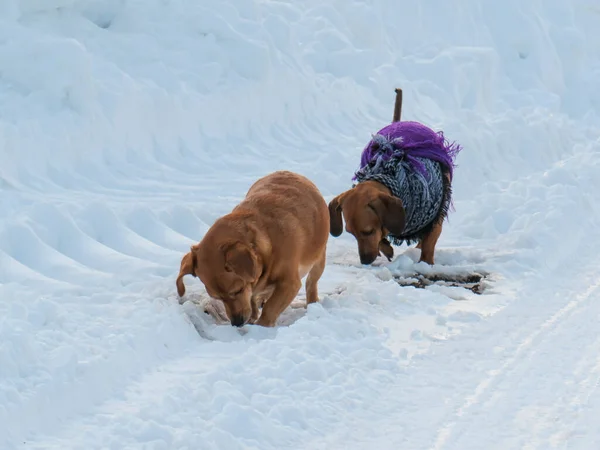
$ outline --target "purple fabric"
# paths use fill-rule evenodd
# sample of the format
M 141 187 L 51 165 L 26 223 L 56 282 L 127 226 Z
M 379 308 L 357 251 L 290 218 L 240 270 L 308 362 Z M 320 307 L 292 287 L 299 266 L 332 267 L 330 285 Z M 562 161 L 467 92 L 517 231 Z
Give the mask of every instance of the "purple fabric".
M 414 158 L 426 158 L 440 162 L 449 172 L 451 180 L 453 176 L 454 160 L 462 148 L 456 143 L 449 143 L 441 131 L 437 133 L 428 127 L 417 122 L 409 121 L 394 122 L 378 131 L 364 149 L 361 156 L 361 169 L 371 162 L 380 158 L 385 162 L 394 157 L 401 157 L 414 167 L 414 169 L 426 177 L 426 170 L 422 163 Z

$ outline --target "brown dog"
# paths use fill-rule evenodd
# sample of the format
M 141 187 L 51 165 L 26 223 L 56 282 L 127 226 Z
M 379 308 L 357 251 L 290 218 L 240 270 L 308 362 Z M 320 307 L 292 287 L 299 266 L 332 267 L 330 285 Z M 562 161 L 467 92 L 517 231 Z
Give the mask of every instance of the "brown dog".
M 248 322 L 270 327 L 274 326 L 279 316 L 292 302 L 302 285 L 301 279 L 308 274 L 306 282 L 306 303 L 318 302 L 317 284 L 324 270 L 326 259 L 326 246 L 330 228 L 327 204 L 316 186 L 305 177 L 288 171 L 277 171 L 260 179 L 251 186 L 244 200 L 229 213 L 216 221 L 199 243 L 191 247 L 191 251 L 183 257 L 176 283 L 179 296 L 183 296 L 185 292 L 183 277 L 188 274 L 200 278 L 210 296 L 223 301 L 227 315 L 232 325 L 240 327 Z M 263 308 L 259 319 L 259 308 L 262 304 Z

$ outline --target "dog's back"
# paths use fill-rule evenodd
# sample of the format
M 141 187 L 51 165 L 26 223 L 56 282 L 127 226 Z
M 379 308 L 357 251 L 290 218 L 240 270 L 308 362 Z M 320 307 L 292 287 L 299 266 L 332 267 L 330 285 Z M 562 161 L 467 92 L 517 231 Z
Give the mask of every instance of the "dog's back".
M 323 197 L 314 183 L 304 176 L 288 171 L 277 171 L 260 179 L 251 186 L 244 200 L 231 213 L 251 208 L 260 213 L 260 221 L 263 228 L 269 235 L 274 253 L 285 252 L 299 255 L 301 264 L 307 261 L 312 261 L 326 244 L 329 232 L 329 215 L 327 205 Z M 298 251 L 289 251 L 295 246 Z

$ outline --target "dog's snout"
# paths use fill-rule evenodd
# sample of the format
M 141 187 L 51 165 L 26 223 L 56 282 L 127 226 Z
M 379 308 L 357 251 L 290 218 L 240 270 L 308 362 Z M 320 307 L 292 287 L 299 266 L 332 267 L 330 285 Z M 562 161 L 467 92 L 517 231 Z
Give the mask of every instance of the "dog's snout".
M 231 324 L 234 326 L 238 327 L 242 327 L 245 323 L 245 319 L 243 315 L 236 315 L 231 318 Z
M 377 257 L 377 255 L 359 253 L 361 264 L 366 265 L 368 265 L 374 262 Z

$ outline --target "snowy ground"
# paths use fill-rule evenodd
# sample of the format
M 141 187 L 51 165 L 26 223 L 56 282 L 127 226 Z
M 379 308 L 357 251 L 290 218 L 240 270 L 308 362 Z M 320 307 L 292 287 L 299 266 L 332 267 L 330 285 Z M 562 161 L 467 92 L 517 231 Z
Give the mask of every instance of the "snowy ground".
M 596 449 L 600 447 L 600 333 L 600 241 L 598 237 L 600 188 L 600 9 L 590 0 L 418 2 L 392 0 L 270 1 L 0 0 L 0 449 L 483 449 Z M 454 186 L 456 208 L 441 237 L 434 268 L 419 264 L 416 249 L 397 248 L 395 261 L 362 268 L 351 236 L 331 238 L 319 304 L 287 310 L 276 329 L 226 327 L 202 311 L 208 299 L 198 279 L 186 278 L 188 293 L 180 306 L 174 284 L 181 257 L 218 217 L 233 208 L 256 178 L 279 168 L 309 175 L 328 199 L 348 188 L 361 151 L 371 134 L 390 121 L 396 86 L 405 89 L 403 118 L 422 121 L 463 144 Z M 483 294 L 437 284 L 423 289 L 408 286 L 419 274 L 457 276 L 486 275 Z

